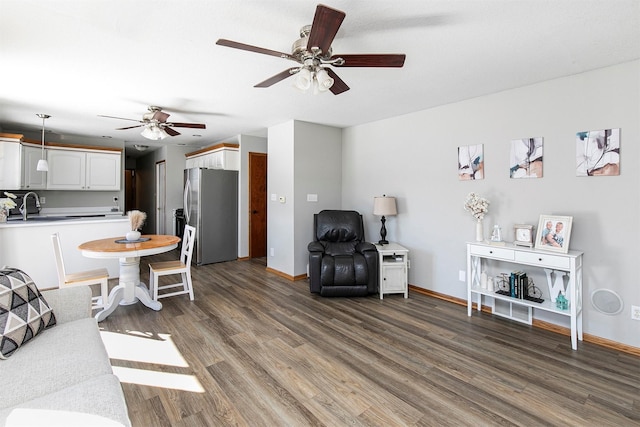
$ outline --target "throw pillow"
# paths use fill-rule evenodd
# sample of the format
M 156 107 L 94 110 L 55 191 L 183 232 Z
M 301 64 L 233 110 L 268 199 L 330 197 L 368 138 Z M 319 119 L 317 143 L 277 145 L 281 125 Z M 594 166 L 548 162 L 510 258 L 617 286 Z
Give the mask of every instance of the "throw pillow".
M 14 353 L 18 348 L 34 338 L 44 330 L 56 324 L 56 318 L 51 308 L 42 295 L 31 278 L 21 270 L 13 268 L 3 267 L 0 271 L 0 359 L 6 359 Z

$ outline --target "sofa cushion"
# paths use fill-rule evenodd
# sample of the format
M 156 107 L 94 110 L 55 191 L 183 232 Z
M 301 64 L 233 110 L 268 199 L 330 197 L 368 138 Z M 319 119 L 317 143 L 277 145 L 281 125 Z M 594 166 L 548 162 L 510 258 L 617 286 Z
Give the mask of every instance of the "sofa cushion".
M 56 324 L 56 318 L 52 310 L 30 277 L 19 269 L 3 267 L 0 271 L 0 359 L 6 359 L 22 346 L 36 337 L 40 333 Z
M 114 375 L 109 374 L 98 376 L 42 397 L 23 402 L 13 407 L 0 410 L 0 425 L 28 425 L 101 426 L 114 426 L 114 424 L 125 426 L 131 426 L 127 408 L 118 378 Z
M 41 333 L 37 340 L 30 345 L 22 347 L 17 354 L 1 363 L 3 386 L 0 390 L 0 407 L 4 408 L 14 406 L 26 401 L 46 395 L 87 380 L 98 375 L 113 373 L 95 318 L 86 318 L 58 325 Z M 12 384 L 19 385 L 12 388 Z

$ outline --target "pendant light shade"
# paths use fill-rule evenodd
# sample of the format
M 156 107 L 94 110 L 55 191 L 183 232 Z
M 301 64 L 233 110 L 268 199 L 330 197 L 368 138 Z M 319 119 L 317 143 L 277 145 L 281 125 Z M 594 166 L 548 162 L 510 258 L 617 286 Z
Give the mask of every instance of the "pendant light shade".
M 49 169 L 47 160 L 46 160 L 44 151 L 45 141 L 45 119 L 52 117 L 46 114 L 39 113 L 36 115 L 42 119 L 42 127 L 41 158 L 37 163 L 36 170 L 42 172 L 48 172 Z

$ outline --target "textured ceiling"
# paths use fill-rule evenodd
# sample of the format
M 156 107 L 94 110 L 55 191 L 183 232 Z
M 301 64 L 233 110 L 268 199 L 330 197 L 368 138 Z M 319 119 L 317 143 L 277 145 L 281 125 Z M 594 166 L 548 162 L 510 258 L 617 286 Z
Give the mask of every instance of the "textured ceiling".
M 640 58 L 640 3 L 636 0 L 500 0 L 478 1 L 436 0 L 355 1 L 335 0 L 325 4 L 344 11 L 347 15 L 333 43 L 333 53 L 406 53 L 405 68 L 339 68 L 333 69 L 352 89 L 340 95 L 303 93 L 292 87 L 292 77 L 265 89 L 252 86 L 296 64 L 292 61 L 215 45 L 217 39 L 224 38 L 288 53 L 302 26 L 312 22 L 316 1 L 252 0 L 93 0 L 0 0 L 0 83 L 0 129 L 37 135 L 42 123 L 35 113 L 51 114 L 46 127 L 52 132 L 47 139 L 73 142 L 86 141 L 125 141 L 125 145 L 185 144 L 198 148 L 244 133 L 266 135 L 267 127 L 292 119 L 343 127 L 361 124 Z M 98 117 L 103 114 L 139 120 L 149 104 L 161 106 L 171 115 L 170 121 L 207 123 L 207 130 L 178 129 L 183 135 L 156 142 L 143 139 L 139 129 L 114 130 L 135 123 Z

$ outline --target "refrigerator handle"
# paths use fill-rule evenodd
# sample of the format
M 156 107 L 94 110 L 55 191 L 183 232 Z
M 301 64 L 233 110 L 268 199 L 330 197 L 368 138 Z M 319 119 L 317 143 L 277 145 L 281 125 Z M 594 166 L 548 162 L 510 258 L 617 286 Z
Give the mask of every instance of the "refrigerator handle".
M 183 194 L 184 216 L 185 216 L 186 224 L 189 224 L 190 220 L 190 200 L 189 196 L 190 190 L 191 183 L 190 185 L 190 180 L 187 178 L 185 185 L 184 194 Z

